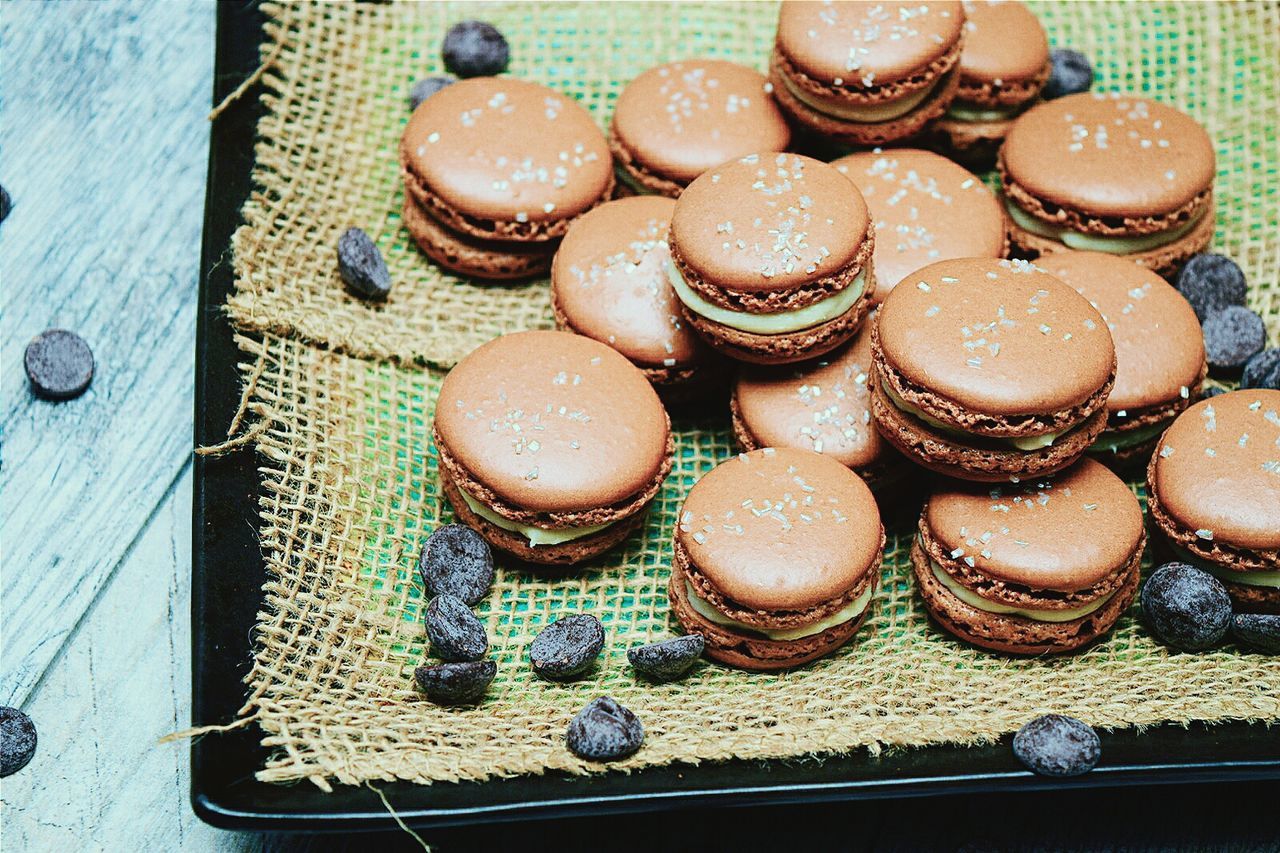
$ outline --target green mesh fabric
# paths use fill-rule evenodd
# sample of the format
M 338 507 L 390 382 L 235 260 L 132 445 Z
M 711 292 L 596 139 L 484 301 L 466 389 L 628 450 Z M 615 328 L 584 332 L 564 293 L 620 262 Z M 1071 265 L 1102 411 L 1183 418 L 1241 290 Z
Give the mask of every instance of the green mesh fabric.
M 239 329 L 261 463 L 262 550 L 268 569 L 246 705 L 273 751 L 261 779 L 354 783 L 395 777 L 424 783 L 557 771 L 590 772 L 562 745 L 565 724 L 588 699 L 607 692 L 642 716 L 646 746 L 621 767 L 990 740 L 1051 709 L 1106 727 L 1198 720 L 1280 719 L 1280 671 L 1269 659 L 1228 646 L 1200 655 L 1174 654 L 1151 639 L 1130 610 L 1107 639 L 1076 656 L 1026 660 L 984 653 L 953 640 L 930 623 L 914 595 L 906 556 L 911 520 L 890 524 L 880 593 L 858 638 L 834 655 L 798 671 L 762 676 L 704 664 L 683 684 L 655 686 L 635 679 L 625 661 L 625 648 L 675 633 L 665 594 L 673 523 L 688 486 L 732 451 L 727 416 L 676 420 L 676 464 L 642 530 L 616 550 L 568 574 L 529 572 L 502 561 L 492 595 L 479 607 L 499 673 L 486 701 L 474 709 L 438 709 L 414 689 L 412 670 L 426 654 L 416 557 L 429 531 L 452 516 L 441 496 L 430 438 L 431 410 L 444 368 L 498 333 L 551 324 L 545 282 L 500 287 L 472 285 L 442 273 L 416 251 L 398 222 L 401 197 L 395 148 L 408 113 L 403 97 L 414 79 L 439 70 L 435 49 L 448 23 L 479 14 L 474 8 L 429 4 L 270 6 L 268 112 L 260 127 L 255 191 L 233 245 L 238 289 L 228 308 Z M 1250 304 L 1265 315 L 1273 342 L 1280 331 L 1280 198 L 1274 106 L 1280 99 L 1280 6 L 1273 4 L 1062 4 L 1035 4 L 1055 44 L 1071 44 L 1095 58 L 1101 88 L 1140 91 L 1186 108 L 1209 128 L 1219 154 L 1217 249 L 1235 257 L 1250 275 Z M 762 67 L 772 38 L 775 5 L 487 4 L 482 15 L 502 27 L 512 43 L 512 73 L 545 82 L 583 101 L 604 124 L 619 87 L 651 64 L 690 55 L 718 55 Z M 609 640 L 597 670 L 583 681 L 563 686 L 537 680 L 527 666 L 527 647 L 541 627 L 559 616 L 586 611 L 601 617 Z M 347 297 L 336 277 L 333 247 L 342 229 L 358 223 L 380 242 L 397 284 L 388 304 L 370 305 Z

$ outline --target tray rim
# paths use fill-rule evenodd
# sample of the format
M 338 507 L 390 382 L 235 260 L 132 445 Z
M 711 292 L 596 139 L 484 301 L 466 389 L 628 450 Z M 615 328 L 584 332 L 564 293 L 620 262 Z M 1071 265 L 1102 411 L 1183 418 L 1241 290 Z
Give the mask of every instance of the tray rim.
M 682 808 L 788 804 L 989 792 L 1280 779 L 1280 738 L 1261 736 L 1268 728 L 1262 723 L 1227 722 L 1214 725 L 1165 726 L 1100 732 L 1104 757 L 1118 757 L 1081 778 L 1057 780 L 1036 777 L 1019 767 L 1008 749 L 1009 737 L 976 748 L 942 745 L 890 752 L 875 759 L 865 750 L 824 759 L 738 760 L 696 767 L 678 764 L 584 777 L 558 773 L 475 782 L 420 785 L 396 780 L 379 786 L 404 823 L 423 828 Z M 193 474 L 192 629 L 192 726 L 227 724 L 243 701 L 249 636 L 260 600 L 265 571 L 257 541 L 258 466 L 251 451 L 243 449 L 223 458 L 195 457 Z M 195 371 L 195 439 L 198 446 L 220 441 L 238 402 L 237 349 L 223 305 L 233 286 L 233 272 L 225 253 L 252 185 L 253 147 L 263 88 L 258 82 L 212 123 L 201 259 Z M 393 829 L 397 824 L 378 794 L 368 788 L 337 785 L 329 795 L 310 785 L 272 785 L 252 778 L 269 751 L 259 744 L 260 729 L 253 726 L 192 739 L 191 804 L 199 819 L 221 828 L 263 831 L 340 831 Z M 218 4 L 213 101 L 218 104 L 257 67 L 263 15 L 256 0 Z M 1181 747 L 1184 761 L 1155 761 L 1171 747 Z

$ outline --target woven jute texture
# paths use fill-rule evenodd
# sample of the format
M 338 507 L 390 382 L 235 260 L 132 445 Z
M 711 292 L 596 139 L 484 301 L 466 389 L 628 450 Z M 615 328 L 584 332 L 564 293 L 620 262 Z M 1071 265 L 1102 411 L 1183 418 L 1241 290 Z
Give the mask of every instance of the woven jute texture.
M 1045 711 L 1068 713 L 1102 727 L 1226 719 L 1280 720 L 1280 664 L 1230 645 L 1199 655 L 1173 653 L 1153 641 L 1130 609 L 1109 637 L 1078 655 L 1052 659 L 1012 658 L 971 649 L 932 626 L 913 592 L 907 560 L 911 522 L 890 525 L 880 593 L 856 641 L 830 657 L 795 672 L 760 676 L 703 664 L 682 684 L 655 686 L 635 679 L 625 661 L 626 648 L 675 634 L 665 593 L 674 520 L 688 486 L 732 451 L 727 414 L 693 421 L 676 417 L 676 463 L 644 527 L 621 547 L 572 573 L 538 573 L 501 561 L 493 592 L 478 608 L 499 672 L 487 699 L 476 708 L 444 709 L 429 704 L 414 687 L 412 669 L 427 657 L 416 556 L 429 532 L 452 516 L 440 492 L 429 426 L 442 368 L 502 331 L 551 325 L 545 283 L 477 287 L 441 273 L 415 251 L 400 225 L 396 146 L 407 112 L 403 99 L 413 79 L 438 70 L 437 47 L 447 23 L 480 14 L 502 26 L 512 43 L 512 73 L 545 82 L 583 101 L 603 123 L 620 85 L 650 64 L 687 55 L 719 55 L 762 67 L 773 33 L 773 4 L 484 6 L 270 5 L 268 109 L 257 148 L 257 186 L 233 245 L 238 291 L 231 301 L 261 464 L 262 552 L 269 568 L 245 707 L 274 751 L 260 778 L 275 781 L 464 780 L 557 770 L 591 772 L 563 747 L 564 726 L 587 700 L 608 693 L 638 713 L 648 731 L 644 749 L 620 766 L 825 754 L 864 748 L 989 741 Z M 1188 109 L 1209 127 L 1219 153 L 1217 249 L 1236 257 L 1251 278 L 1250 303 L 1267 317 L 1273 342 L 1280 328 L 1280 191 L 1274 106 L 1280 99 L 1280 6 L 1231 4 L 1070 4 L 1036 6 L 1056 43 L 1078 46 L 1095 58 L 1101 88 L 1143 91 Z M 609 638 L 597 669 L 583 681 L 563 686 L 537 680 L 527 665 L 527 648 L 540 627 L 577 611 L 597 614 Z M 397 284 L 389 303 L 376 307 L 347 298 L 336 277 L 333 245 L 347 225 L 360 224 L 381 244 Z

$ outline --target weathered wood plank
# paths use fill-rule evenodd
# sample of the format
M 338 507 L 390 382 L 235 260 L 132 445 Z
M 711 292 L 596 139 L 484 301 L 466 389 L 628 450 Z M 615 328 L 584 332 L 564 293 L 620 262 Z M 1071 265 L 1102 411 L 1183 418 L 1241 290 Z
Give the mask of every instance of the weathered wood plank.
M 14 198 L 15 208 L 0 228 L 0 364 L 0 421 L 3 425 L 3 461 L 0 465 L 0 528 L 5 570 L 0 575 L 0 616 L 6 637 L 0 656 L 0 702 L 20 706 L 173 482 L 190 453 L 193 339 L 212 70 L 213 3 L 6 3 L 0 23 L 4 94 L 0 101 L 0 180 Z M 26 341 L 52 325 L 82 333 L 96 352 L 97 374 L 89 393 L 75 401 L 54 405 L 31 397 L 20 364 Z

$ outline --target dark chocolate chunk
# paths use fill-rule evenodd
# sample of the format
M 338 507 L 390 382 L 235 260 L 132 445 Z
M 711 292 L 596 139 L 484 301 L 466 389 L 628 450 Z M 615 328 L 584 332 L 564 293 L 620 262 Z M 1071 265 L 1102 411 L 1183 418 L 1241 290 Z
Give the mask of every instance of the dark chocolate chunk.
M 1255 355 L 1245 364 L 1240 384 L 1240 388 L 1254 388 L 1280 390 L 1280 347 L 1275 347 L 1264 350 Z
M 0 184 L 0 222 L 3 222 L 7 217 L 12 209 L 13 205 L 11 197 L 6 189 Z
M 636 671 L 653 680 L 663 682 L 676 680 L 684 676 L 699 658 L 704 650 L 704 638 L 696 633 L 685 636 L 647 645 L 632 648 L 627 651 L 628 660 Z
M 1059 714 L 1047 714 L 1036 718 L 1024 725 L 1013 738 L 1012 747 L 1016 758 L 1030 770 L 1040 775 L 1055 777 L 1064 777 L 1080 775 L 1094 768 L 1100 759 L 1100 740 L 1092 727 L 1077 719 Z
M 1232 618 L 1231 601 L 1222 583 L 1211 574 L 1185 563 L 1171 562 L 1158 567 L 1143 585 L 1140 597 L 1141 606 L 1147 623 L 1154 634 L 1167 644 L 1186 651 L 1196 651 L 1210 648 L 1218 643 L 1226 633 Z
M 445 36 L 442 53 L 446 68 L 459 77 L 465 78 L 497 75 L 506 70 L 509 60 L 509 47 L 505 38 L 499 30 L 489 23 L 473 20 L 467 20 L 454 25 Z
M 371 300 L 384 300 L 390 292 L 391 282 L 389 271 L 379 249 L 370 237 L 361 229 L 352 227 L 347 229 L 340 237 L 337 250 L 340 275 L 348 290 L 360 298 Z
M 435 76 L 418 80 L 411 89 L 408 98 L 411 109 L 415 110 L 422 102 L 442 89 L 456 82 L 456 78 L 443 76 Z
M 593 761 L 608 761 L 623 758 L 636 752 L 643 743 L 644 731 L 642 722 L 629 710 L 608 696 L 597 698 L 588 703 L 571 721 L 566 732 L 566 744 L 571 751 L 582 758 Z
M 488 645 L 484 627 L 462 600 L 453 595 L 445 594 L 432 599 L 426 614 L 426 631 L 433 652 L 445 661 L 474 661 L 482 659 L 487 651 Z
M 1266 339 L 1266 329 L 1261 317 L 1247 308 L 1240 306 L 1229 306 L 1205 319 L 1203 329 L 1206 356 L 1210 369 L 1220 372 L 1234 372 L 1240 370 L 1246 362 L 1263 349 Z
M 64 400 L 75 398 L 82 394 L 92 382 L 95 366 L 92 351 L 86 342 L 73 332 L 60 329 L 51 329 L 34 338 L 27 346 L 24 355 L 24 364 L 27 375 L 36 394 L 47 399 Z
M 475 703 L 481 698 L 495 677 L 497 667 L 495 661 L 486 661 L 446 663 L 432 666 L 421 666 L 415 669 L 415 680 L 433 703 L 444 705 Z
M 1183 267 L 1176 278 L 1176 289 L 1187 299 L 1198 317 L 1203 321 L 1213 314 L 1232 305 L 1244 306 L 1247 287 L 1243 271 L 1231 258 L 1215 253 L 1202 253 L 1191 258 Z
M 568 616 L 551 623 L 539 633 L 530 646 L 530 661 L 535 672 L 542 677 L 554 680 L 568 680 L 580 675 L 590 668 L 603 648 L 604 634 L 602 625 L 596 617 L 584 614 Z
M 1265 654 L 1280 655 L 1280 615 L 1266 614 L 1236 614 L 1233 619 L 1231 631 L 1237 641 Z
M 1203 398 L 1211 398 L 1228 392 L 1229 389 L 1218 386 L 1203 385 L 1201 394 Z
M 8 706 L 0 706 L 0 777 L 7 777 L 17 772 L 27 765 L 34 755 L 37 745 L 37 732 L 33 722 L 26 714 L 19 710 Z
M 1091 87 L 1093 80 L 1093 71 L 1090 62 L 1086 56 L 1078 51 L 1067 49 L 1053 49 L 1051 53 L 1051 74 L 1041 93 L 1044 100 L 1053 99 L 1076 93 L 1087 92 Z
M 429 596 L 434 597 L 447 594 L 455 596 L 469 606 L 477 603 L 487 595 L 494 578 L 493 557 L 488 543 L 475 531 L 463 525 L 451 524 L 438 527 L 427 540 L 420 555 L 419 569 Z

